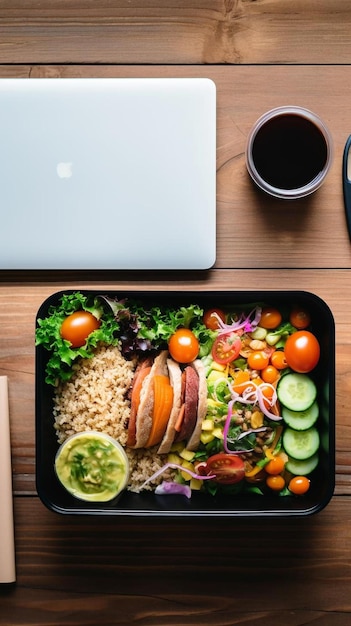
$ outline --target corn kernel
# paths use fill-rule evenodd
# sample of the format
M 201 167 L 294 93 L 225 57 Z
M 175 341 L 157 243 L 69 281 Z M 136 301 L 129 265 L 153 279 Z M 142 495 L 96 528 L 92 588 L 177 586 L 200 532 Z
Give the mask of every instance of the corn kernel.
M 181 465 L 182 460 L 178 454 L 173 453 L 169 453 L 167 457 L 167 461 L 170 463 Z
M 173 443 L 171 447 L 171 452 L 181 452 L 184 448 L 185 447 L 184 442 L 175 442 L 177 443 Z
M 195 452 L 188 450 L 185 447 L 180 453 L 180 457 L 185 460 L 190 462 L 191 461 L 192 461 L 195 455 Z
M 220 372 L 224 372 L 226 368 L 226 365 L 220 364 L 215 361 L 213 361 L 211 365 L 211 369 L 212 371 L 215 370 Z
M 223 433 L 222 429 L 218 427 L 213 430 L 213 435 L 218 439 L 223 439 Z
M 194 465 L 191 463 L 187 461 L 183 460 L 182 462 L 182 466 L 186 469 L 188 469 L 193 472 L 194 472 Z M 191 476 L 188 472 L 182 471 L 180 473 L 182 477 L 185 481 L 189 481 L 191 480 Z
M 256 410 L 252 413 L 250 421 L 251 423 L 251 427 L 255 429 L 258 428 L 260 428 L 263 424 L 264 419 L 263 412 Z
M 200 436 L 200 439 L 203 444 L 206 444 L 214 440 L 215 437 L 214 436 L 212 432 L 204 431 L 203 431 Z
M 190 483 L 190 488 L 193 490 L 200 490 L 203 484 L 203 482 L 201 479 L 191 478 Z

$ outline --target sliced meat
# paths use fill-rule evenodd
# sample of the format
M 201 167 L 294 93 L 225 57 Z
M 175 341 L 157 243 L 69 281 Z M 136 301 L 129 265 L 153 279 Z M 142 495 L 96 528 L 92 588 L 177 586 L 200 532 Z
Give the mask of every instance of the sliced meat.
M 168 358 L 167 361 L 168 372 L 171 384 L 173 388 L 173 404 L 166 431 L 158 450 L 158 454 L 165 454 L 169 452 L 174 440 L 176 432 L 174 428 L 178 417 L 182 402 L 182 373 L 179 364 L 172 359 Z
M 167 361 L 168 351 L 163 351 L 156 357 L 149 373 L 144 380 L 140 394 L 140 401 L 136 417 L 136 439 L 134 447 L 139 448 L 145 447 L 150 435 L 152 423 L 154 401 L 153 378 L 155 374 L 168 375 Z
M 180 431 L 177 435 L 176 441 L 185 441 L 189 439 L 195 427 L 197 419 L 198 396 L 199 386 L 199 379 L 196 370 L 191 366 L 187 366 L 184 371 L 185 378 L 184 401 L 185 407 L 183 420 Z
M 128 431 L 127 446 L 132 447 L 136 444 L 136 418 L 140 397 L 140 387 L 144 378 L 150 371 L 153 359 L 149 357 L 139 362 L 136 368 L 134 375 L 129 397 L 130 397 L 131 406 L 130 411 L 130 416 L 128 424 Z
M 197 358 L 190 366 L 196 371 L 198 379 L 198 400 L 196 424 L 187 443 L 187 449 L 192 450 L 196 450 L 200 442 L 200 438 L 202 426 L 202 423 L 207 413 L 207 385 L 205 368 L 201 360 Z

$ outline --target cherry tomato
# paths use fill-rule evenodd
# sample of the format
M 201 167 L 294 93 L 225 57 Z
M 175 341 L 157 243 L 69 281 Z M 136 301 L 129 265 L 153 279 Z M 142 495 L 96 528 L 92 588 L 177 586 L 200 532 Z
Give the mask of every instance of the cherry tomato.
M 262 310 L 261 317 L 259 322 L 259 326 L 270 330 L 274 329 L 278 327 L 282 320 L 282 316 L 280 312 L 276 309 L 271 307 L 267 307 Z
M 245 465 L 243 460 L 239 456 L 225 453 L 219 453 L 208 458 L 206 462 L 206 474 L 214 474 L 214 481 L 220 484 L 234 484 L 239 482 L 245 477 Z
M 269 411 L 272 407 L 272 400 L 275 392 L 275 388 L 270 384 L 266 384 L 262 383 L 261 382 L 260 387 L 261 392 L 265 399 L 263 401 L 265 406 Z
M 65 318 L 60 329 L 60 334 L 63 339 L 69 341 L 73 348 L 81 347 L 85 344 L 88 337 L 92 332 L 100 327 L 101 322 L 90 312 L 81 310 L 82 311 L 77 311 Z
M 299 373 L 307 373 L 314 369 L 319 361 L 320 353 L 320 347 L 317 338 L 310 331 L 302 330 L 296 332 L 289 336 L 285 344 L 284 351 L 287 363 L 293 370 Z
M 291 492 L 296 495 L 302 495 L 306 493 L 309 489 L 310 485 L 310 481 L 307 477 L 303 476 L 294 476 L 290 481 L 288 487 Z
M 266 480 L 266 483 L 268 487 L 274 491 L 281 491 L 285 486 L 285 482 L 284 478 L 280 475 L 269 475 Z
M 221 327 L 220 326 L 218 318 L 224 322 L 226 321 L 226 315 L 221 309 L 213 308 L 205 311 L 203 318 L 203 322 L 207 329 L 216 330 Z
M 233 390 L 240 394 L 246 389 L 248 385 L 253 384 L 251 383 L 250 382 L 250 374 L 248 370 L 239 370 L 234 373 L 233 378 L 233 385 L 232 383 Z
M 260 350 L 261 351 L 254 351 L 249 354 L 247 359 L 248 365 L 251 369 L 258 370 L 262 370 L 268 366 L 269 362 L 269 357 L 265 352 Z
M 178 328 L 169 339 L 168 347 L 171 357 L 176 361 L 180 363 L 189 363 L 193 361 L 197 358 L 199 351 L 199 344 L 198 340 L 192 331 L 186 328 Z
M 240 338 L 236 333 L 232 332 L 232 333 L 223 335 L 219 335 L 214 342 L 212 348 L 212 356 L 215 361 L 220 364 L 226 364 L 234 360 L 239 356 L 242 344 Z
M 261 373 L 261 377 L 263 381 L 271 384 L 278 380 L 278 379 L 280 375 L 278 369 L 272 365 L 267 365 L 266 367 L 262 369 Z
M 291 312 L 289 320 L 292 325 L 299 330 L 301 329 L 305 329 L 310 325 L 311 319 L 310 314 L 305 310 L 298 308 L 296 308 Z
M 264 468 L 266 472 L 270 475 L 275 475 L 282 474 L 280 473 L 284 470 L 285 464 L 285 462 L 283 458 L 279 456 L 276 456 L 267 463 Z
M 280 370 L 284 369 L 288 367 L 288 364 L 286 360 L 285 354 L 283 350 L 275 350 L 272 354 L 270 358 L 271 363 L 276 369 Z

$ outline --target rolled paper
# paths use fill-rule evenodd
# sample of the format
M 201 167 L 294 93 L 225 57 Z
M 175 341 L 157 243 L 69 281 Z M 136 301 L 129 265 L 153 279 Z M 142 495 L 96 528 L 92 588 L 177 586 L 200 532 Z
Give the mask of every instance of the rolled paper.
M 0 478 L 0 579 L 0 583 L 13 583 L 16 579 L 15 556 L 14 526 L 13 505 L 12 482 L 11 450 L 8 394 L 8 380 L 6 376 L 0 376 Z

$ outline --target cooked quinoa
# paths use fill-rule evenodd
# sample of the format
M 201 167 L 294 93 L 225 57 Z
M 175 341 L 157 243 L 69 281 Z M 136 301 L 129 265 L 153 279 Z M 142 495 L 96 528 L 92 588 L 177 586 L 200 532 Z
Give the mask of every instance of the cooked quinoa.
M 94 430 L 106 433 L 117 440 L 125 447 L 127 439 L 127 428 L 130 412 L 130 402 L 128 394 L 133 378 L 135 363 L 124 359 L 117 347 L 103 346 L 98 348 L 93 358 L 81 360 L 76 366 L 74 374 L 68 382 L 62 383 L 57 387 L 54 396 L 54 427 L 56 431 L 58 443 L 64 442 L 70 435 L 89 430 Z M 138 491 L 145 480 L 164 465 L 166 458 L 156 454 L 157 446 L 146 450 L 134 450 L 130 448 L 125 448 L 130 464 L 130 478 L 128 488 L 132 491 Z

